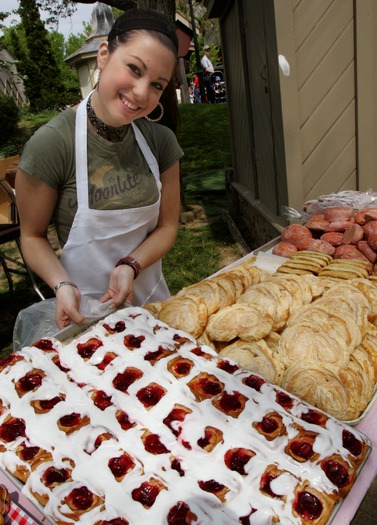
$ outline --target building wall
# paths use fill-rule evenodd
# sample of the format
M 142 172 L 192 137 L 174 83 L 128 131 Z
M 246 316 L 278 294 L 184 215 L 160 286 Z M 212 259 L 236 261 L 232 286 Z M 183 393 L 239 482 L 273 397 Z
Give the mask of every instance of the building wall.
M 0 69 L 0 92 L 14 98 L 17 104 L 21 105 L 27 102 L 24 92 L 24 88 L 22 79 L 18 74 L 16 66 L 14 64 L 14 59 L 11 54 L 4 49 L 0 49 L 0 59 L 8 64 L 9 68 Z
M 284 55 L 290 64 L 290 77 L 281 77 L 281 85 L 283 116 L 287 152 L 292 152 L 294 164 L 288 168 L 289 203 L 296 208 L 300 207 L 304 201 L 315 198 L 320 195 L 358 187 L 357 157 L 356 110 L 356 94 L 355 17 L 353 0 L 320 0 L 315 2 L 294 0 L 286 2 L 275 0 L 276 14 L 278 52 Z M 296 135 L 298 140 L 289 140 Z
M 250 216 L 257 213 L 278 231 L 286 222 L 283 211 L 286 206 L 300 211 L 304 202 L 322 195 L 348 189 L 365 191 L 369 188 L 377 188 L 376 171 L 377 113 L 377 3 L 373 0 L 232 0 L 206 0 L 210 15 L 219 17 L 226 75 L 231 129 L 233 138 L 234 172 L 228 185 L 233 201 L 229 208 L 246 223 L 250 222 Z M 279 55 L 284 57 L 289 65 L 289 75 L 285 75 L 279 67 Z M 259 232 L 249 231 L 252 237 L 258 242 Z

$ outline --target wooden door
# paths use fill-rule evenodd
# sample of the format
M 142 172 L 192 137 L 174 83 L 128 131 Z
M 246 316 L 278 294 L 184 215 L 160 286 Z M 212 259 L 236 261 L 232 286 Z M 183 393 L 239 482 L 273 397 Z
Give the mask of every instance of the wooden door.
M 247 94 L 250 98 L 251 110 L 251 117 L 254 141 L 254 156 L 257 184 L 257 193 L 256 198 L 273 213 L 278 214 L 285 192 L 285 167 L 281 117 L 279 84 L 278 75 L 278 60 L 275 33 L 275 24 L 273 2 L 269 0 L 255 0 L 243 2 L 245 39 L 245 63 L 248 73 L 249 90 Z

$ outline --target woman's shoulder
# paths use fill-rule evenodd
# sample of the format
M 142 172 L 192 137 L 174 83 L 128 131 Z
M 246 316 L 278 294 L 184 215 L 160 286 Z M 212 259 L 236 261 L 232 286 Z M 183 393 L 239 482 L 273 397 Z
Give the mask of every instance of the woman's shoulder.
M 173 131 L 168 127 L 164 125 L 157 123 L 151 122 L 144 118 L 142 118 L 135 121 L 135 123 L 142 133 L 146 138 L 166 140 L 170 140 L 176 143 L 176 137 Z
M 59 150 L 62 148 L 65 150 L 73 145 L 74 141 L 75 111 L 72 108 L 68 108 L 63 111 L 54 117 L 48 122 L 36 130 L 27 143 L 28 148 L 32 149 L 36 148 L 41 151 L 47 152 L 51 150 Z
M 54 129 L 58 132 L 64 133 L 69 129 L 73 129 L 75 124 L 75 117 L 76 113 L 70 106 L 55 116 L 38 130 Z
M 148 144 L 152 149 L 156 156 L 156 152 L 167 149 L 171 150 L 175 150 L 180 149 L 177 138 L 175 134 L 168 126 L 157 123 L 150 122 L 143 118 L 137 120 L 134 122 L 142 133 Z
M 150 122 L 145 119 L 140 119 L 134 122 L 138 127 L 143 135 L 156 158 L 159 164 L 160 170 L 164 171 L 169 168 L 172 164 L 183 156 L 183 152 L 179 144 L 175 133 L 168 127 L 164 125 Z
M 38 129 L 32 136 L 25 145 L 21 156 L 20 167 L 25 171 L 32 174 L 42 180 L 47 181 L 52 186 L 72 172 L 72 168 L 74 145 L 74 133 L 75 113 L 72 108 L 67 108 Z
M 75 113 L 72 108 L 68 108 L 55 116 L 49 121 L 37 129 L 30 139 L 32 143 L 35 142 L 55 142 L 57 139 L 65 142 L 71 139 L 74 129 L 75 117 Z

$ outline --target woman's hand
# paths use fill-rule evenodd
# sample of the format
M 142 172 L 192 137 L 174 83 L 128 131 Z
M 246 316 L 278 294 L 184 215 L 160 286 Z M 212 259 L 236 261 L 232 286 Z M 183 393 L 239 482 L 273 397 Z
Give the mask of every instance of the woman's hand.
M 134 271 L 129 265 L 120 265 L 113 269 L 110 275 L 109 286 L 107 292 L 98 300 L 102 303 L 112 298 L 111 306 L 117 307 L 123 304 L 126 300 L 132 303 L 133 299 L 133 291 Z
M 56 293 L 56 300 L 55 321 L 59 329 L 61 329 L 67 326 L 72 322 L 77 323 L 81 323 L 85 322 L 85 317 L 79 312 L 81 295 L 78 289 L 71 286 L 62 286 Z

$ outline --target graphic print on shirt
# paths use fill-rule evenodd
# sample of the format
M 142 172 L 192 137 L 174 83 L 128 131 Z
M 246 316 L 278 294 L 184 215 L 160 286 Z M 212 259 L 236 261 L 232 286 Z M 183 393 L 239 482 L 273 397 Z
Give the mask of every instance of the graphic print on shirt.
M 126 169 L 125 170 L 110 164 L 106 164 L 101 166 L 89 174 L 89 208 L 101 210 L 120 209 L 148 206 L 157 202 L 158 198 L 158 189 L 153 174 L 149 171 L 147 175 L 144 170 L 140 173 L 133 170 L 133 166 Z M 77 209 L 77 200 L 69 200 L 69 207 L 73 209 Z

